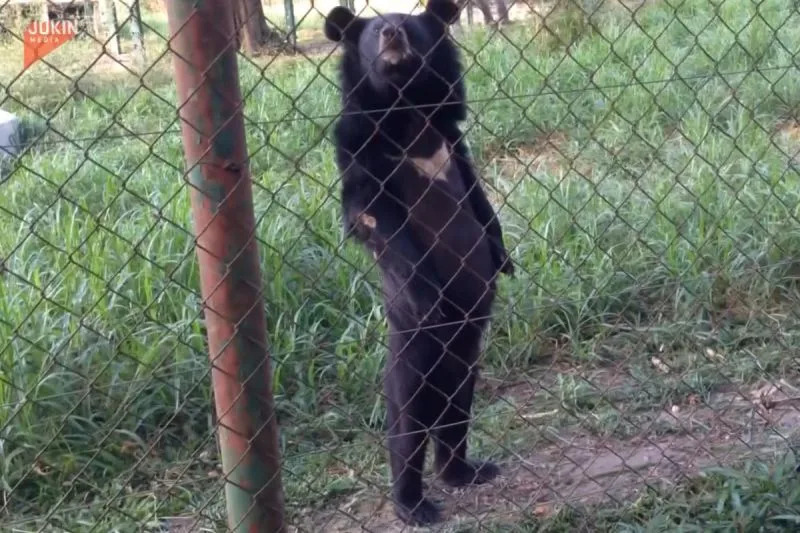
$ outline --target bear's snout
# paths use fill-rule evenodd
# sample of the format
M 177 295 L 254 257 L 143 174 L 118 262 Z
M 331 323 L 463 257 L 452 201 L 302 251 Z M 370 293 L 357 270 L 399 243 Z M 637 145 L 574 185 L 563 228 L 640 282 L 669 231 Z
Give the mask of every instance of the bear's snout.
M 399 43 L 405 40 L 405 32 L 402 27 L 396 27 L 391 24 L 387 24 L 382 28 L 381 33 L 384 41 L 388 42 L 397 39 Z
M 396 26 L 390 23 L 386 23 L 380 30 L 379 44 L 381 51 L 381 58 L 389 64 L 396 64 L 403 60 L 408 56 L 410 51 L 407 36 L 405 31 L 402 27 Z

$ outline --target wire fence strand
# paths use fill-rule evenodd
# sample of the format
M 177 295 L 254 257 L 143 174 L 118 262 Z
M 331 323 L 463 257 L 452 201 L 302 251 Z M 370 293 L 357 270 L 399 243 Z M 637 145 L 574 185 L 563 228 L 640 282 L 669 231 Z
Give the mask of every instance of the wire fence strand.
M 438 531 L 587 531 L 709 529 L 795 531 L 800 525 L 797 450 L 800 443 L 800 158 L 800 13 L 794 1 L 606 0 L 254 1 L 46 0 L 0 0 L 0 446 L 0 531 L 224 531 L 284 522 L 287 531 L 407 531 L 416 524 Z

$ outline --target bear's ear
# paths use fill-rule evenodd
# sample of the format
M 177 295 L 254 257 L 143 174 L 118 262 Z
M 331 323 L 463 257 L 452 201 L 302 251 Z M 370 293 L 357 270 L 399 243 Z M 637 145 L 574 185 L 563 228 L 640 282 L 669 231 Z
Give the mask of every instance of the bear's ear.
M 441 22 L 447 25 L 455 23 L 460 15 L 460 9 L 454 1 L 450 0 L 429 0 L 426 6 L 425 12 L 437 17 L 436 18 Z
M 325 36 L 331 41 L 338 42 L 345 40 L 354 41 L 358 39 L 364 26 L 364 20 L 358 17 L 347 8 L 340 6 L 335 6 L 329 13 L 325 20 L 324 27 Z

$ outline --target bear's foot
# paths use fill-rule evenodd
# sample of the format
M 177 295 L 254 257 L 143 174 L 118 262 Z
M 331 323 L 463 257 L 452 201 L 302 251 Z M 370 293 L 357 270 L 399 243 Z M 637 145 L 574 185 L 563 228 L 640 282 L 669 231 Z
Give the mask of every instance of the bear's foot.
M 476 461 L 472 460 L 460 461 L 453 460 L 453 464 L 449 464 L 441 473 L 440 476 L 443 482 L 452 487 L 459 487 L 469 485 L 480 485 L 491 481 L 497 477 L 500 473 L 500 468 L 494 463 L 487 461 Z
M 412 502 L 401 502 L 395 503 L 395 511 L 398 518 L 409 526 L 424 526 L 436 523 L 441 521 L 441 510 L 439 506 L 432 501 L 426 498 Z

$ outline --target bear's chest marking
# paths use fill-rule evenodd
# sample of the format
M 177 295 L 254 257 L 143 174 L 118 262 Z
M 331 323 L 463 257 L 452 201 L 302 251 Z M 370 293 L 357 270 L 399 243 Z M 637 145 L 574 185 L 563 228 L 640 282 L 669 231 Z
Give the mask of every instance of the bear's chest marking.
M 408 155 L 404 158 L 413 165 L 421 175 L 431 180 L 446 181 L 448 172 L 452 164 L 449 150 L 446 143 L 442 142 L 439 148 L 431 156 L 419 156 L 413 157 Z M 397 157 L 396 160 L 402 161 L 404 157 Z

